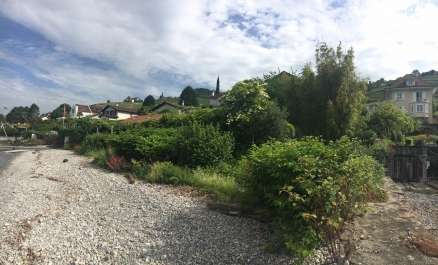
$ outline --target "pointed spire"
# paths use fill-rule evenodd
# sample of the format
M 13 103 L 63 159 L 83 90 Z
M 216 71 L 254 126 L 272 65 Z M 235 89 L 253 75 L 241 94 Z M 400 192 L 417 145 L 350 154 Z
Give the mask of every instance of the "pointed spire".
M 220 91 L 220 79 L 218 74 L 217 82 L 216 86 L 215 95 L 219 95 Z

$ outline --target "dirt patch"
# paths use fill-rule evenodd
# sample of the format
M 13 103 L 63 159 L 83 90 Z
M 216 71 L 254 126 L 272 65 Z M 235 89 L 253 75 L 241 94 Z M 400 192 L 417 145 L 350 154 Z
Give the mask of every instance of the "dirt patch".
M 389 179 L 385 179 L 385 189 L 388 194 L 388 201 L 381 203 L 369 203 L 369 212 L 362 217 L 358 217 L 350 226 L 350 230 L 353 231 L 350 237 L 355 249 L 351 258 L 351 264 L 360 264 L 387 265 L 394 264 L 399 265 L 403 264 L 416 265 L 434 265 L 438 264 L 438 260 L 436 255 L 438 252 L 438 237 L 430 228 L 436 224 L 435 215 L 438 210 L 438 205 L 432 202 L 437 199 L 434 189 L 422 184 L 401 184 L 395 183 Z
M 427 235 L 422 234 L 417 236 L 411 241 L 412 244 L 416 246 L 418 250 L 419 250 L 426 255 L 433 257 L 438 257 L 438 241 L 434 239 Z

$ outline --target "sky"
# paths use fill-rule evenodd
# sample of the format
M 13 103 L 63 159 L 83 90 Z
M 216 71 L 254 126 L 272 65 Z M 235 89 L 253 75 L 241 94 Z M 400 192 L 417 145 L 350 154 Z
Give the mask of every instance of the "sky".
M 271 71 L 299 71 L 304 64 L 314 62 L 314 52 L 318 43 L 325 42 L 334 47 L 341 42 L 345 48 L 353 47 L 355 51 L 355 62 L 361 78 L 373 80 L 380 78 L 393 79 L 416 70 L 425 71 L 438 68 L 438 0 L 305 0 L 231 1 L 211 0 L 94 0 L 0 0 L 0 113 L 7 113 L 13 106 L 37 103 L 43 112 L 50 111 L 62 103 L 81 104 L 122 100 L 128 96 L 144 97 L 149 94 L 157 96 L 163 92 L 165 96 L 178 96 L 182 88 L 186 86 L 214 88 L 218 74 L 221 80 L 221 89 L 226 90 L 239 80 L 260 76 Z

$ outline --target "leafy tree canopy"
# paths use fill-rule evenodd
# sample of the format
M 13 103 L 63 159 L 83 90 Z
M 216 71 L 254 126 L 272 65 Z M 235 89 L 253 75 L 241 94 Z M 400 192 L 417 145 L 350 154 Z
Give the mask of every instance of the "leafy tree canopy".
M 185 106 L 199 106 L 196 93 L 192 87 L 190 86 L 186 86 L 181 93 L 180 98 L 180 102 L 178 103 L 183 104 L 183 102 Z
M 51 118 L 54 119 L 62 117 L 68 117 L 71 110 L 71 106 L 68 104 L 64 103 L 59 106 L 54 110 L 52 112 Z
M 397 106 L 390 102 L 385 102 L 378 105 L 375 110 L 371 113 L 369 119 L 367 123 L 369 128 L 376 133 L 377 136 L 381 138 L 387 138 L 395 141 L 399 141 L 406 135 L 413 132 L 417 128 L 417 123 L 415 119 L 410 116 L 405 112 L 399 109 Z
M 221 107 L 225 117 L 225 127 L 233 132 L 236 139 L 236 143 L 239 144 L 238 149 L 244 150 L 253 144 L 259 144 L 271 138 L 281 138 L 293 135 L 293 126 L 286 121 L 287 114 L 278 108 L 277 104 L 271 100 L 266 90 L 266 84 L 261 80 L 255 79 L 238 82 L 225 96 L 222 101 Z
M 38 120 L 39 118 L 39 107 L 35 104 L 33 104 L 29 107 L 25 106 L 25 107 L 21 106 L 15 107 L 6 115 L 6 120 L 11 123 L 18 123 L 33 122 Z
M 300 73 L 284 74 L 276 75 L 281 77 L 273 78 L 272 75 L 267 76 L 268 90 L 270 96 L 278 102 L 282 108 L 286 108 L 289 114 L 288 120 L 296 126 L 301 135 L 321 135 L 329 139 L 335 139 L 347 134 L 351 134 L 360 122 L 361 116 L 365 101 L 366 86 L 366 82 L 358 78 L 353 61 L 354 54 L 352 49 L 345 51 L 340 44 L 336 49 L 329 47 L 327 44 L 323 43 L 316 48 L 316 72 L 310 65 L 306 65 Z
M 155 99 L 152 95 L 148 95 L 144 100 L 143 102 L 143 106 L 151 106 L 155 105 Z

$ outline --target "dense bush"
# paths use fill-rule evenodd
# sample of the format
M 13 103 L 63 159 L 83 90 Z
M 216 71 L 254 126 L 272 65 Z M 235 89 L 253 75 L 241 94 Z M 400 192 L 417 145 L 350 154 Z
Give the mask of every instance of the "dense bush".
M 175 149 L 177 137 L 177 130 L 169 128 L 143 128 L 145 129 L 132 130 L 126 131 L 112 138 L 110 143 L 115 149 L 116 153 L 126 158 L 128 161 L 132 159 L 151 162 L 158 161 L 175 160 Z
M 270 98 L 266 90 L 266 84 L 260 80 L 254 79 L 239 82 L 223 97 L 221 107 L 224 114 L 225 120 L 224 128 L 232 132 L 236 140 L 236 148 L 243 153 L 253 144 L 260 144 L 265 142 L 270 139 L 278 139 L 290 137 L 294 136 L 294 127 L 286 121 L 287 114 L 278 107 Z
M 90 150 L 101 149 L 106 149 L 112 135 L 110 134 L 92 134 L 86 136 L 81 146 L 81 152 L 84 153 Z
M 388 160 L 391 149 L 393 143 L 391 140 L 387 139 L 380 139 L 382 140 L 377 140 L 369 147 L 370 153 L 375 159 L 384 165 L 385 165 Z
M 394 141 L 402 141 L 403 137 L 415 131 L 418 125 L 415 119 L 410 116 L 405 112 L 401 110 L 395 105 L 389 102 L 380 103 L 376 108 L 371 114 L 368 121 L 368 127 L 376 133 L 378 137 L 382 138 L 386 138 L 390 139 Z
M 178 163 L 194 167 L 197 166 L 201 166 L 216 165 L 224 161 L 229 161 L 232 157 L 234 146 L 234 140 L 231 134 L 226 132 L 222 132 L 216 127 L 212 125 L 202 125 L 197 123 L 193 123 L 190 125 L 182 127 L 179 131 L 179 136 L 177 145 L 178 159 Z
M 315 138 L 307 138 L 300 140 L 292 140 L 285 142 L 271 142 L 251 149 L 250 153 L 241 162 L 238 181 L 253 201 L 273 210 L 283 235 L 285 244 L 287 248 L 302 257 L 306 256 L 322 242 L 326 243 L 334 250 L 338 249 L 333 242 L 338 237 L 344 222 L 350 218 L 368 199 L 380 196 L 381 192 L 379 186 L 383 174 L 381 166 L 371 157 L 365 154 L 365 150 L 357 142 L 346 139 L 326 144 Z

